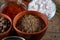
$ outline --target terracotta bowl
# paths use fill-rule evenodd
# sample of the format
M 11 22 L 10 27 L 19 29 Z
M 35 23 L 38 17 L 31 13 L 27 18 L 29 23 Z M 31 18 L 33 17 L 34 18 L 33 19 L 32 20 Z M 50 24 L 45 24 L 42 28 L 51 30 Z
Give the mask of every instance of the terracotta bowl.
M 11 18 L 4 14 L 0 13 L 0 17 L 3 17 L 9 20 L 11 24 L 9 29 L 5 32 L 0 34 L 0 39 L 6 37 L 9 33 L 12 27 L 12 22 Z
M 7 1 L 7 2 L 2 4 L 1 7 L 2 12 L 1 10 L 2 13 L 7 15 L 13 20 L 16 15 L 21 12 L 27 9 L 27 7 L 23 4 L 20 3 L 20 4 L 13 2 L 8 2 L 8 0 Z
M 27 39 L 25 40 L 40 40 L 42 38 L 46 31 L 48 27 L 47 28 L 48 22 L 48 21 L 46 17 L 44 17 L 46 16 L 40 13 L 41 12 L 33 11 L 25 11 L 23 12 L 22 12 L 16 15 L 13 21 L 13 27 L 18 34 L 18 35 L 23 37 Z M 29 14 L 34 15 L 42 19 L 44 23 L 45 24 L 43 29 L 41 31 L 32 33 L 28 33 L 20 31 L 16 26 L 18 20 L 24 16 L 25 14 Z

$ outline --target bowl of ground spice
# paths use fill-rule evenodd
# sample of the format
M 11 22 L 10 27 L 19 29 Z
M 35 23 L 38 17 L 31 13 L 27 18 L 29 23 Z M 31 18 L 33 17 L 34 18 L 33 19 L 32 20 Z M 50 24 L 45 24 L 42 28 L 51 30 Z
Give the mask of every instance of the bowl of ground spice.
M 37 40 L 41 39 L 44 34 L 45 33 L 47 29 L 48 21 L 46 17 L 44 17 L 46 16 L 40 13 L 41 12 L 33 11 L 25 11 L 23 12 L 22 12 L 16 15 L 13 21 L 13 26 L 16 31 L 18 34 L 19 35 L 25 38 L 27 39 L 25 40 Z
M 0 39 L 6 37 L 9 33 L 12 27 L 12 22 L 10 18 L 11 17 L 9 17 L 6 15 L 1 13 L 0 16 Z
M 1 7 L 2 13 L 7 15 L 12 19 L 19 13 L 22 11 L 24 11 L 26 9 L 25 5 L 21 4 L 22 3 L 19 4 L 16 2 L 12 0 L 11 1 L 7 1 L 1 5 Z
M 24 38 L 17 36 L 8 36 L 10 37 L 6 37 L 1 40 L 26 40 Z

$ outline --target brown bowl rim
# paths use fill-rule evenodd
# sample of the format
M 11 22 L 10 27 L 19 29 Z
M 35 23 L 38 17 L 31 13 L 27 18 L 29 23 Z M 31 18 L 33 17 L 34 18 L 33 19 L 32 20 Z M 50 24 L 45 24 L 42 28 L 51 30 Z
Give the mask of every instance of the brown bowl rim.
M 18 13 L 15 17 L 13 21 L 13 27 L 15 30 L 16 31 L 23 34 L 32 34 L 30 35 L 35 34 L 39 34 L 45 31 L 48 27 L 48 20 L 46 16 L 39 12 L 35 11 L 25 11 Z M 26 12 L 34 12 L 35 14 L 35 12 L 39 14 L 40 15 L 44 16 L 46 21 L 46 24 L 45 29 L 44 27 L 41 31 L 32 33 L 28 33 L 21 31 L 17 28 L 16 27 L 15 23 L 14 25 L 14 20 L 16 23 L 15 19 L 16 21 L 18 17 L 16 16 L 20 15 L 21 16 L 25 14 L 22 14 Z M 43 18 L 43 17 L 42 16 L 42 18 Z M 44 21 L 44 20 L 43 19 L 43 21 Z
M 2 13 L 0 13 L 0 17 L 1 16 L 8 19 L 9 20 L 11 24 L 10 28 L 6 31 L 2 33 L 0 33 L 0 35 L 5 35 L 6 34 L 11 30 L 12 26 L 12 21 L 10 17 Z

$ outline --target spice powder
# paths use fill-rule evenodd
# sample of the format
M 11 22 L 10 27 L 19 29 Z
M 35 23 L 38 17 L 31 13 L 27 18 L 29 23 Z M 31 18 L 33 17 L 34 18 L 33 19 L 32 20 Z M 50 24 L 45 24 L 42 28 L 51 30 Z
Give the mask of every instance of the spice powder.
M 25 10 L 22 6 L 17 4 L 18 3 L 13 2 L 9 2 L 8 4 L 7 2 L 7 6 L 3 8 L 2 13 L 6 14 L 12 18 L 12 19 L 20 12 Z
M 24 32 L 31 33 L 40 31 L 42 28 L 43 23 L 44 24 L 42 20 L 37 17 L 33 15 L 32 15 L 28 14 L 30 15 L 25 15 L 20 19 L 17 21 L 17 28 L 22 31 Z

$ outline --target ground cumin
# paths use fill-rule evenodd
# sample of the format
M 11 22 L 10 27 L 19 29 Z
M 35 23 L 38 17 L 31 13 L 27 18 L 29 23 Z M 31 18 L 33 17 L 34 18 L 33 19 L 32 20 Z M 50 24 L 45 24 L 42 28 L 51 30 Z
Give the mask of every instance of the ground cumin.
M 43 23 L 44 24 L 42 20 L 39 18 L 33 15 L 26 15 L 24 16 L 20 19 L 17 21 L 17 28 L 22 31 L 24 32 L 31 33 L 40 31 L 42 28 Z

